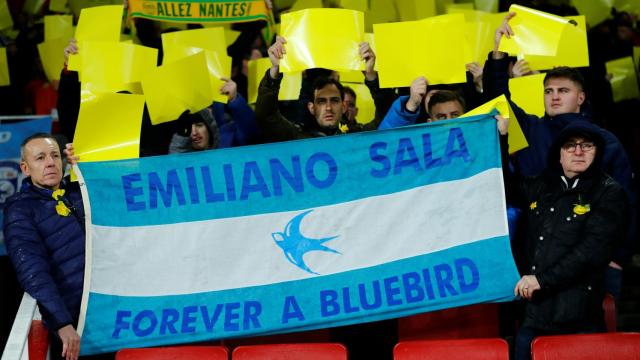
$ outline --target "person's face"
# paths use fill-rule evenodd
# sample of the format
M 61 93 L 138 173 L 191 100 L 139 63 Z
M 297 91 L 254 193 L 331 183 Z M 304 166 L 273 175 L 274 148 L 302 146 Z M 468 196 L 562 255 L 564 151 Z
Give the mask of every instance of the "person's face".
M 343 106 L 343 102 L 341 98 L 340 93 L 336 85 L 332 84 L 329 84 L 324 87 L 315 91 L 314 102 L 308 105 L 310 111 L 314 116 L 321 127 L 326 128 L 331 128 L 336 127 L 342 115 L 345 111 Z
M 567 113 L 577 113 L 580 111 L 580 107 L 585 99 L 585 94 L 572 80 L 565 78 L 549 78 L 544 86 L 544 100 L 546 113 L 550 116 L 554 116 Z
M 597 149 L 592 141 L 586 140 L 582 137 L 572 137 L 561 146 L 560 153 L 560 162 L 565 176 L 572 178 L 581 173 L 587 170 L 592 163 L 595 157 Z
M 446 101 L 448 102 L 437 103 L 431 107 L 431 121 L 445 120 L 457 118 L 464 114 L 464 110 L 461 104 L 457 101 Z
M 23 159 L 20 164 L 21 169 L 24 174 L 31 177 L 32 182 L 36 187 L 54 190 L 58 189 L 63 176 L 62 169 L 62 164 L 60 151 L 56 141 L 48 138 L 40 138 L 29 141 L 24 147 L 23 154 Z
M 192 128 L 190 136 L 193 149 L 198 150 L 204 150 L 208 148 L 210 140 L 209 132 L 205 123 L 201 122 L 196 123 L 192 124 Z
M 346 109 L 345 114 L 346 117 L 349 122 L 354 122 L 356 118 L 358 113 L 358 109 L 356 106 L 356 101 L 351 94 L 347 93 L 345 93 L 343 104 L 344 108 Z

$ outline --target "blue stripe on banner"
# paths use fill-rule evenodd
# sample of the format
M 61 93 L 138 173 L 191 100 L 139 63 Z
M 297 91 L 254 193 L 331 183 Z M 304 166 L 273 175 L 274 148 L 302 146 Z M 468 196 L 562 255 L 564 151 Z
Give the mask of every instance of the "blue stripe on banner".
M 466 178 L 488 169 L 501 167 L 495 120 L 489 115 L 480 116 L 389 130 L 323 138 L 150 158 L 109 162 L 83 163 L 79 164 L 92 204 L 91 215 L 93 225 L 114 226 L 136 226 L 166 224 L 305 209 L 397 192 L 429 184 Z
M 124 347 L 138 347 L 284 332 L 304 330 L 378 320 L 482 302 L 511 300 L 513 287 L 518 279 L 518 273 L 512 260 L 508 236 L 502 236 L 368 268 L 302 280 L 262 286 L 194 294 L 150 297 L 128 297 L 91 293 L 81 347 L 83 355 L 117 350 Z

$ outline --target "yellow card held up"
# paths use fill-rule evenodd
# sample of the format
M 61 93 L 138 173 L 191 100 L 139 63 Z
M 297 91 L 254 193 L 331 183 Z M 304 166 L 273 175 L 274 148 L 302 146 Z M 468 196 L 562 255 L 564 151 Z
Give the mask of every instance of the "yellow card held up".
M 227 43 L 225 37 L 225 31 L 223 27 L 202 28 L 204 29 L 185 30 L 162 34 L 162 42 L 164 55 L 162 64 L 167 64 L 185 57 L 193 55 L 195 50 L 197 52 L 201 49 L 212 51 L 222 54 L 226 54 Z
M 364 12 L 369 11 L 369 7 L 368 2 L 367 0 L 339 0 L 339 5 L 341 8 L 355 10 Z
M 211 105 L 214 100 L 214 96 L 219 96 L 219 87 L 215 88 L 210 71 L 208 66 L 216 66 L 215 61 L 224 62 L 219 59 L 215 59 L 207 55 L 207 51 L 202 51 L 194 55 L 166 64 L 149 71 L 143 76 L 142 85 L 152 123 L 156 124 L 176 120 L 185 110 L 189 110 L 193 113 L 201 110 Z M 227 76 L 230 72 L 230 68 L 226 70 Z
M 240 31 L 237 31 L 225 28 L 224 30 L 225 38 L 225 44 L 228 46 L 232 44 L 237 40 L 241 33 Z
M 410 21 L 423 19 L 429 17 L 436 16 L 436 0 L 395 0 L 397 10 L 398 10 L 401 21 Z
M 319 8 L 323 8 L 322 0 L 297 0 L 292 6 L 289 10 L 289 12 L 293 12 L 308 9 Z
M 353 89 L 356 94 L 356 105 L 358 109 L 358 113 L 356 119 L 358 123 L 365 124 L 371 122 L 375 117 L 375 110 L 376 110 L 374 101 L 367 86 L 363 84 L 347 84 L 347 86 Z
M 465 22 L 465 63 L 476 62 L 483 66 L 489 53 L 493 50 L 493 44 L 495 28 L 493 28 L 489 22 Z
M 49 5 L 49 9 L 51 12 L 64 13 L 68 12 L 67 1 L 68 0 L 50 0 Z
M 569 24 L 561 36 L 557 54 L 553 56 L 524 55 L 523 58 L 528 61 L 530 68 L 536 70 L 544 70 L 551 69 L 558 66 L 581 67 L 585 67 L 589 66 L 589 59 L 587 37 L 585 16 L 570 16 L 565 18 L 575 21 L 577 25 Z
M 55 39 L 46 41 L 38 45 L 39 55 L 46 75 L 50 82 L 56 80 L 60 80 L 60 74 L 64 65 L 64 59 L 63 52 L 68 43 L 68 41 L 62 38 Z
M 90 100 L 81 103 L 74 138 L 74 144 L 75 152 L 83 162 L 114 160 L 138 158 L 142 116 L 144 107 L 144 96 L 128 94 L 102 94 Z
M 68 42 L 73 37 L 74 33 L 73 23 L 73 19 L 72 15 L 48 15 L 44 17 L 44 25 L 45 41 L 53 40 L 60 38 Z
M 0 86 L 6 86 L 10 85 L 10 80 L 8 64 L 6 49 L 7 48 L 1 47 L 0 48 Z
M 614 102 L 630 99 L 636 99 L 640 97 L 638 86 L 637 77 L 634 63 L 632 57 L 627 57 L 605 62 L 607 73 L 612 75 L 610 82 L 612 87 Z
M 256 102 L 258 92 L 259 84 L 266 72 L 271 66 L 270 58 L 260 58 L 262 59 L 250 60 L 249 62 L 248 91 L 248 103 L 252 104 Z M 299 99 L 302 77 L 301 72 L 296 72 L 292 73 L 284 73 L 278 96 L 278 100 L 282 101 Z
M 508 134 L 509 153 L 512 154 L 529 146 L 524 134 L 505 95 L 502 95 L 468 112 L 461 116 L 463 118 L 477 115 L 486 114 L 495 109 L 505 118 L 509 119 Z
M 362 12 L 344 9 L 309 9 L 282 15 L 281 28 L 282 35 L 286 40 L 286 53 L 280 63 L 280 68 L 283 73 L 301 71 L 312 68 L 325 68 L 339 71 L 348 70 L 364 70 L 364 64 L 359 55 L 359 44 L 364 40 L 364 20 Z
M 380 86 L 384 88 L 409 86 L 414 79 L 420 76 L 425 76 L 431 84 L 439 84 L 462 83 L 466 82 L 466 74 L 464 50 L 465 36 L 464 16 L 460 14 L 448 14 L 417 21 L 374 25 L 374 30 L 379 70 Z M 447 36 L 436 36 L 436 34 L 447 34 Z
M 10 28 L 14 27 L 13 26 L 13 21 L 8 5 L 7 0 L 0 0 L 0 30 Z
M 571 0 L 572 5 L 577 9 L 578 13 L 585 16 L 587 24 L 591 27 L 596 26 L 610 17 L 613 4 L 613 0 Z
M 120 38 L 120 32 L 122 19 L 124 11 L 123 5 L 110 5 L 106 6 L 100 6 L 82 9 L 76 30 L 75 39 L 80 43 L 84 41 L 95 41 L 118 42 Z
M 499 50 L 505 52 L 516 55 L 519 54 L 524 54 L 548 56 L 555 56 L 557 51 L 561 36 L 568 24 L 568 20 L 558 16 L 518 5 L 511 5 L 509 11 L 518 14 L 509 21 L 514 34 L 510 39 L 503 37 L 500 43 Z
M 509 82 L 509 88 L 511 95 L 511 100 L 527 113 L 541 117 L 545 115 L 544 100 L 544 80 L 545 74 L 536 74 L 510 79 Z
M 359 71 L 341 71 L 343 72 L 339 72 L 339 79 L 341 83 L 360 83 L 360 84 L 364 83 L 365 79 L 363 72 Z
M 207 65 L 207 69 L 212 90 L 212 101 L 223 103 L 228 103 L 228 96 L 220 92 L 220 90 L 225 83 L 221 78 L 230 78 L 231 76 L 232 59 L 224 53 L 223 54 L 206 50 L 204 51 Z

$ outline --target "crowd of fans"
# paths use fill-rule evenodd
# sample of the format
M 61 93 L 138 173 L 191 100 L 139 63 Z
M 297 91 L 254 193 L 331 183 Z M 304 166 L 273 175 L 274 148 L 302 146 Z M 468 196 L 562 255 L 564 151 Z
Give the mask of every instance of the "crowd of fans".
M 626 12 L 614 12 L 610 19 L 588 30 L 590 67 L 577 69 L 562 67 L 548 71 L 545 77 L 545 117 L 536 117 L 511 104 L 530 146 L 510 157 L 506 151 L 507 121 L 498 116 L 508 203 L 521 210 L 519 230 L 512 240 L 515 258 L 522 276 L 513 293 L 525 300 L 517 313 L 522 326 L 515 340 L 517 358 L 527 358 L 530 341 L 535 335 L 601 331 L 604 326 L 601 305 L 605 290 L 619 299 L 623 270 L 637 250 L 636 212 L 637 194 L 633 174 L 640 161 L 640 132 L 633 112 L 640 104 L 640 98 L 614 102 L 604 62 L 633 54 L 633 46 L 640 46 L 640 34 L 636 18 Z M 497 50 L 501 37 L 514 35 L 508 21 L 515 15 L 510 13 L 496 30 L 495 45 L 484 66 L 468 63 L 466 84 L 430 86 L 428 78 L 417 77 L 408 88 L 390 89 L 380 88 L 375 67 L 376 55 L 367 42 L 360 44 L 359 53 L 366 66 L 365 81 L 376 106 L 374 119 L 359 119 L 356 92 L 342 85 L 337 72 L 326 69 L 305 70 L 299 101 L 278 102 L 281 78 L 279 64 L 286 51 L 286 38 L 263 39 L 260 21 L 233 25 L 242 34 L 226 49 L 233 60 L 232 74 L 220 91 L 228 96 L 228 104 L 215 103 L 196 113 L 185 112 L 175 121 L 153 126 L 145 108 L 141 129 L 140 156 L 151 156 L 334 135 L 452 119 L 501 94 L 509 96 L 508 79 L 532 73 L 527 64 Z M 15 39 L 0 37 L 0 45 L 7 47 L 12 84 L 0 89 L 0 115 L 58 114 L 54 131 L 66 138 L 60 142 L 72 142 L 80 106 L 80 84 L 77 73 L 63 68 L 59 82 L 48 83 L 38 59 L 36 44 L 43 40 L 43 29 L 37 18 L 20 12 L 21 2 L 10 2 L 18 35 Z M 68 326 L 75 332 L 77 289 L 65 289 L 67 296 L 58 303 L 43 301 L 51 295 L 32 283 L 34 264 L 17 254 L 22 249 L 18 239 L 24 238 L 29 216 L 18 216 L 8 210 L 19 201 L 30 201 L 36 212 L 46 208 L 34 193 L 66 189 L 70 208 L 83 209 L 74 189 L 63 181 L 61 172 L 38 178 L 35 154 L 45 152 L 56 169 L 62 153 L 49 136 L 39 135 L 26 141 L 22 149 L 23 172 L 30 177 L 20 196 L 7 203 L 5 214 L 5 240 L 21 286 L 38 300 L 45 321 L 57 338 L 57 352 L 64 350 L 67 358 L 75 358 L 77 346 Z M 353 359 L 367 356 L 359 345 L 366 342 L 379 344 L 375 354 L 390 353 L 395 331 L 390 321 L 364 327 L 349 327 L 335 332 L 337 341 L 346 341 Z M 268 56 L 272 66 L 262 75 L 254 109 L 247 104 L 247 61 Z M 136 18 L 132 25 L 141 44 L 160 49 L 159 64 L 162 58 L 160 29 L 154 21 Z M 3 298 L 3 308 L 16 309 L 20 291 L 8 262 L 3 262 L 3 286 L 16 296 Z M 573 7 L 540 1 L 524 1 L 520 4 L 562 16 L 577 14 Z M 64 51 L 65 58 L 83 50 L 72 40 Z M 64 246 L 62 240 L 45 236 L 47 246 Z M 565 212 L 571 215 L 559 223 L 553 215 Z M 1 331 L 7 332 L 12 320 L 8 314 Z M 67 318 L 58 317 L 60 305 L 68 309 Z M 82 239 L 83 234 L 75 229 L 69 238 Z M 72 161 L 76 161 L 72 145 L 66 151 Z M 53 255 L 52 264 L 66 263 Z M 84 267 L 84 254 L 76 260 Z M 580 221 L 585 214 L 591 221 Z

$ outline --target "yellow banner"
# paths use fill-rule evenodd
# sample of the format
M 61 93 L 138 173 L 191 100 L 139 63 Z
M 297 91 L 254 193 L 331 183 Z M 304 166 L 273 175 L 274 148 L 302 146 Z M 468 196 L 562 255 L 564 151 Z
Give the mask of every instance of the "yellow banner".
M 103 94 L 81 103 L 74 139 L 75 152 L 82 162 L 114 160 L 134 158 L 138 158 L 142 116 L 144 107 L 144 96 L 128 94 Z
M 248 103 L 252 104 L 256 103 L 259 85 L 266 72 L 271 66 L 271 62 L 267 57 L 254 60 L 250 60 L 248 64 Z M 302 81 L 302 72 L 294 72 L 292 73 L 284 73 L 280 88 L 278 95 L 278 100 L 282 101 L 291 100 L 299 100 L 300 92 Z
M 586 26 L 585 16 L 568 16 L 567 19 L 575 21 L 578 25 L 568 25 L 562 34 L 558 48 L 557 54 L 553 56 L 524 55 L 524 59 L 528 62 L 531 69 L 536 70 L 544 70 L 551 69 L 558 66 L 581 67 L 585 67 L 589 66 L 589 59 Z
M 364 39 L 364 24 L 363 13 L 358 11 L 345 9 L 309 9 L 282 15 L 281 28 L 282 35 L 286 40 L 286 53 L 280 64 L 280 68 L 283 73 L 301 71 L 311 68 L 324 68 L 341 71 L 346 70 L 364 70 L 364 63 L 359 54 L 359 45 Z
M 505 95 L 502 95 L 462 115 L 463 118 L 477 115 L 486 114 L 495 109 L 505 118 L 509 119 L 508 135 L 509 153 L 512 154 L 529 146 L 524 134 Z
M 518 5 L 511 5 L 509 11 L 518 14 L 509 22 L 514 34 L 510 39 L 503 37 L 500 43 L 499 50 L 505 52 L 516 55 L 519 54 L 526 54 L 548 56 L 555 56 L 557 52 L 558 46 L 563 32 L 569 23 L 567 19 L 551 14 Z
M 448 14 L 415 21 L 374 25 L 374 30 L 379 70 L 380 86 L 384 88 L 409 86 L 413 80 L 420 76 L 425 76 L 431 84 L 465 83 L 466 79 L 466 73 L 464 49 L 465 37 L 465 23 L 463 14 Z M 447 36 L 425 36 L 425 34 L 447 34 Z M 446 51 L 434 51 L 434 49 L 446 49 Z
M 510 79 L 509 82 L 509 89 L 511 93 L 511 100 L 527 113 L 541 117 L 545 115 L 544 101 L 544 80 L 545 74 L 536 74 Z
M 229 22 L 243 22 L 259 20 L 263 20 L 268 21 L 269 13 L 264 0 L 252 0 L 238 1 L 226 0 L 175 1 L 169 0 L 165 1 L 157 0 L 129 0 L 130 15 L 133 17 L 140 17 L 155 20 L 181 22 L 216 22 L 220 23 Z
M 634 67 L 634 63 L 632 57 L 626 57 L 606 62 L 606 69 L 608 74 L 613 75 L 610 81 L 612 88 L 614 101 L 616 102 L 628 99 L 636 99 L 640 97 L 638 86 L 636 71 Z

